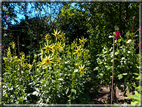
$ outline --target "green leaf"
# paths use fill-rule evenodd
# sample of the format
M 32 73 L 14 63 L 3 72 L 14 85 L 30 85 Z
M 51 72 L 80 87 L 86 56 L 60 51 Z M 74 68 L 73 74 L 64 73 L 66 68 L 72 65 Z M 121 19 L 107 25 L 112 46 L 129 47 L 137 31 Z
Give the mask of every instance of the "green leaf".
M 139 102 L 137 101 L 132 101 L 131 104 L 139 104 Z
M 123 97 L 125 98 L 129 98 L 133 99 L 133 96 L 128 94 L 125 94 L 129 97 Z
M 125 43 L 129 43 L 133 40 L 130 39 Z
M 61 78 L 57 79 L 60 81 L 63 81 L 63 79 Z
M 121 41 L 121 39 L 116 40 L 120 43 Z
M 135 75 L 140 75 L 137 73 L 132 73 Z
M 132 95 L 126 94 L 129 98 L 133 99 L 140 100 L 139 97 L 139 95 Z
M 118 79 L 122 79 L 123 77 L 123 75 L 121 73 L 119 76 L 118 74 Z
M 136 78 L 135 79 L 139 80 L 140 79 L 140 75 Z
M 113 38 L 115 37 L 110 35 L 109 38 Z
M 135 90 L 135 95 L 139 96 L 140 94 L 136 91 Z
M 123 73 L 123 75 L 127 75 L 127 73 Z
M 76 90 L 75 89 L 71 89 L 71 93 L 72 92 L 76 94 Z

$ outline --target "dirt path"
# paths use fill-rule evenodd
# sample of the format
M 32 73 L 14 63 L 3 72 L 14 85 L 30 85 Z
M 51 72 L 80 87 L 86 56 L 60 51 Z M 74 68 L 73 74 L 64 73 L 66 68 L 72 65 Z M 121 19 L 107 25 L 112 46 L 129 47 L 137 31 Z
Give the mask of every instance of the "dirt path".
M 91 102 L 92 100 L 94 104 L 105 104 L 106 100 L 108 105 L 109 103 L 110 105 L 110 86 L 108 85 L 104 86 L 99 86 L 99 88 L 98 88 L 96 93 L 92 87 L 90 91 L 91 93 Z M 116 89 L 116 96 L 115 100 L 116 102 L 114 103 L 120 104 L 124 104 L 125 101 L 127 104 L 130 104 L 131 100 L 130 98 L 126 99 L 124 99 L 124 94 L 123 96 L 124 92 L 121 92 L 117 86 Z M 128 91 L 128 86 L 126 89 L 126 94 L 128 94 L 132 95 L 132 91 L 130 94 Z M 120 86 L 123 87 L 123 85 Z

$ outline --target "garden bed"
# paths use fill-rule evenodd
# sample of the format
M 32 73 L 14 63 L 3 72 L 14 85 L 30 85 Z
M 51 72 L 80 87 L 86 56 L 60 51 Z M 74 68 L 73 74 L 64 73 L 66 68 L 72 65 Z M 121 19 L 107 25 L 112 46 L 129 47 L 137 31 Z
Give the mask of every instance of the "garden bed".
M 97 88 L 97 93 L 94 88 L 92 88 L 90 89 L 90 93 L 92 93 L 91 96 L 91 102 L 92 100 L 94 104 L 106 104 L 104 103 L 110 104 L 110 86 L 108 85 L 100 85 L 98 89 Z M 116 88 L 116 99 L 113 100 L 117 102 L 113 102 L 119 104 L 124 104 L 126 102 L 128 104 L 130 104 L 131 100 L 131 98 L 125 99 L 124 98 L 124 92 L 120 92 L 122 91 L 117 87 Z M 132 95 L 134 93 L 132 92 L 128 92 L 128 86 L 126 89 L 126 94 Z M 121 85 L 122 87 L 124 86 L 122 85 Z

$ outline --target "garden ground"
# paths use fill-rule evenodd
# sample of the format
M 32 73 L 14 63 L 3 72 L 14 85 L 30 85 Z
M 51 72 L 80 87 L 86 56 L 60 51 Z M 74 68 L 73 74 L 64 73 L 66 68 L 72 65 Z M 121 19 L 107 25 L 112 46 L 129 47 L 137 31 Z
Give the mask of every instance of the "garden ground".
M 94 88 L 92 88 L 90 89 L 91 97 L 91 102 L 92 100 L 94 104 L 105 104 L 105 101 L 107 101 L 107 104 L 110 104 L 110 87 L 111 86 L 107 85 L 102 86 L 104 85 L 100 85 L 98 89 L 97 88 L 97 92 L 96 93 Z M 123 96 L 124 92 L 121 92 L 117 86 L 116 89 L 116 98 L 114 99 L 115 101 L 115 103 L 120 104 L 124 104 L 125 101 L 127 104 L 130 104 L 131 100 L 130 98 L 126 99 L 124 99 L 124 94 Z M 132 95 L 132 92 L 129 93 L 128 90 L 128 86 L 126 89 L 126 94 Z M 121 85 L 122 87 L 124 86 L 122 85 Z

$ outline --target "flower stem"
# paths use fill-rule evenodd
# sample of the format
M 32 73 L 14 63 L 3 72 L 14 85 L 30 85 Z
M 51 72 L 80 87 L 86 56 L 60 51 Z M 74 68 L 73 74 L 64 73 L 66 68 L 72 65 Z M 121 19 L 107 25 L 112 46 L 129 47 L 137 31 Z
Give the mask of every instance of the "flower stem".
M 115 50 L 114 52 L 115 46 L 115 39 L 113 37 L 113 56 L 112 69 L 112 80 L 111 93 L 111 103 L 112 105 L 113 97 L 112 99 L 113 93 L 113 80 L 114 68 L 114 56 Z

